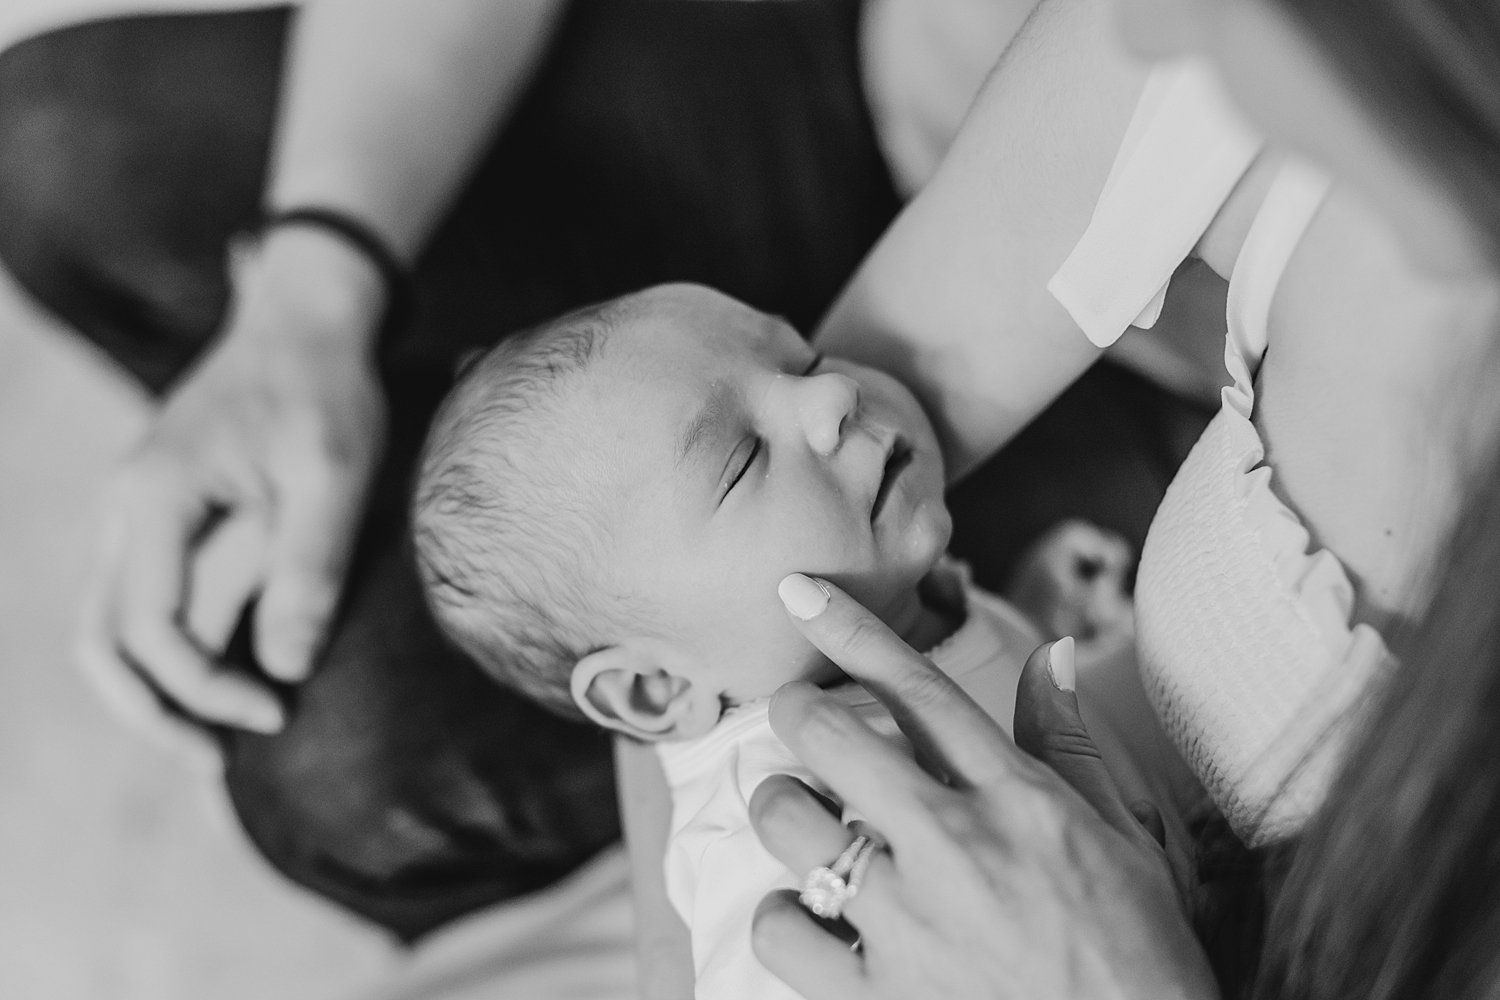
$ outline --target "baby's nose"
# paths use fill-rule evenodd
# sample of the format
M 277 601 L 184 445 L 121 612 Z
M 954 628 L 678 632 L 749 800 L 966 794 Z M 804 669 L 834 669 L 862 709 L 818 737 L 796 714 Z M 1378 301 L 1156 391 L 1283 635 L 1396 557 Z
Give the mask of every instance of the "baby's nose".
M 818 454 L 830 454 L 839 448 L 847 422 L 858 410 L 860 396 L 858 383 L 842 373 L 828 372 L 803 379 L 798 405 L 798 413 L 809 444 Z

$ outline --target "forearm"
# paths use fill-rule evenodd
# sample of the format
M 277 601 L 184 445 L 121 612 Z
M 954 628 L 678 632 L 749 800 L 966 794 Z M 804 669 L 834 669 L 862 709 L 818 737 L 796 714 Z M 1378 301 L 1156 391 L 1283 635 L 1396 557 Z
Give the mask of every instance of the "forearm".
M 524 90 L 549 41 L 565 0 L 310 0 L 298 15 L 289 48 L 266 200 L 273 207 L 316 205 L 346 211 L 378 233 L 398 256 L 409 261 L 417 254 L 495 131 Z
M 873 251 L 816 336 L 822 349 L 875 364 L 900 376 L 918 393 L 945 442 L 950 478 L 958 478 L 1007 441 L 1096 358 L 1097 352 L 1045 287 L 1087 225 L 1145 79 L 1145 70 L 1120 53 L 1107 5 L 1095 0 L 1049 0 L 1039 7 L 987 82 L 943 166 Z

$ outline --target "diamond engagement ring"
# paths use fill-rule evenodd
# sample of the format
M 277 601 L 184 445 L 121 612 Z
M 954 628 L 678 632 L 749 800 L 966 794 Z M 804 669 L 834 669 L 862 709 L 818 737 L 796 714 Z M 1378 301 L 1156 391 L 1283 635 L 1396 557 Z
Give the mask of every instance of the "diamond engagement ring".
M 864 876 L 880 844 L 874 838 L 860 833 L 845 849 L 831 865 L 814 868 L 803 880 L 799 902 L 817 917 L 831 920 L 839 918 L 845 905 L 856 896 Z

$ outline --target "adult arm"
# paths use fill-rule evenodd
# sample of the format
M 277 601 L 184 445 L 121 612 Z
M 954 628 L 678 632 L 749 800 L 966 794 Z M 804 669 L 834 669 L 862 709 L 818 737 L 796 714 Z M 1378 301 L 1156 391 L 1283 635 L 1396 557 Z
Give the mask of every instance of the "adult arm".
M 270 206 L 323 205 L 345 210 L 381 233 L 400 256 L 410 260 L 429 234 L 508 111 L 519 98 L 547 45 L 564 0 L 309 0 L 299 14 L 288 57 L 285 90 L 266 197 Z
M 776 694 L 770 714 L 778 735 L 845 803 L 860 811 L 889 843 L 843 911 L 862 936 L 859 952 L 829 934 L 784 893 L 768 896 L 756 915 L 755 948 L 767 965 L 811 999 L 898 997 L 1212 998 L 1218 993 L 1159 846 L 1160 827 L 1120 800 L 1078 714 L 1069 658 L 1051 656 L 1060 644 L 1039 648 L 1023 671 L 1016 721 L 1017 739 L 1046 763 L 1027 755 L 945 676 L 838 588 L 798 577 L 783 585 L 783 596 L 799 628 L 834 661 L 882 700 L 925 759 L 949 777 L 946 783 L 934 779 L 814 686 L 793 683 Z M 851 834 L 796 781 L 772 778 L 756 790 L 751 813 L 768 847 L 792 868 L 805 871 L 839 853 Z
M 1104 0 L 1043 0 L 985 83 L 960 134 L 933 180 L 905 210 L 865 262 L 816 335 L 820 348 L 885 368 L 912 385 L 934 420 L 944 443 L 950 478 L 959 478 L 1004 443 L 1094 361 L 1098 353 L 1045 286 L 1084 232 L 1144 84 L 1147 70 L 1122 53 L 1112 24 L 1112 5 Z
M 281 725 L 281 708 L 262 683 L 217 666 L 235 616 L 222 613 L 259 595 L 254 634 L 256 655 L 271 677 L 298 681 L 310 670 L 334 610 L 369 480 L 382 449 L 384 405 L 374 374 L 373 345 L 386 305 L 385 290 L 372 263 L 339 237 L 310 227 L 277 228 L 235 262 L 234 305 L 217 345 L 168 399 L 146 440 L 122 470 L 108 498 L 103 557 L 88 599 L 81 651 L 84 664 L 121 708 L 159 735 L 176 735 L 203 748 L 199 720 L 271 730 Z M 343 211 L 365 223 L 403 260 L 411 260 L 524 85 L 547 41 L 563 0 L 311 0 L 295 21 L 265 200 L 271 209 L 313 205 Z M 211 582 L 196 555 L 226 525 L 259 542 L 233 546 L 239 558 Z M 219 612 L 194 615 L 195 594 L 217 582 Z M 182 623 L 212 619 L 214 630 L 190 629 Z

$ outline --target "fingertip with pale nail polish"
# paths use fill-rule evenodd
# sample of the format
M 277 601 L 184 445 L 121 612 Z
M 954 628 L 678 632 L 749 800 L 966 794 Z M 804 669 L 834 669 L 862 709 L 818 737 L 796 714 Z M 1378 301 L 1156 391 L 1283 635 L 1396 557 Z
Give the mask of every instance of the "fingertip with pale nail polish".
M 778 593 L 788 612 L 800 620 L 809 620 L 824 612 L 831 597 L 829 590 L 820 581 L 799 573 L 795 573 L 784 577 L 778 586 Z
M 1048 666 L 1049 676 L 1055 688 L 1061 691 L 1072 692 L 1076 689 L 1076 655 L 1075 642 L 1072 636 L 1065 636 L 1053 642 L 1048 651 Z

